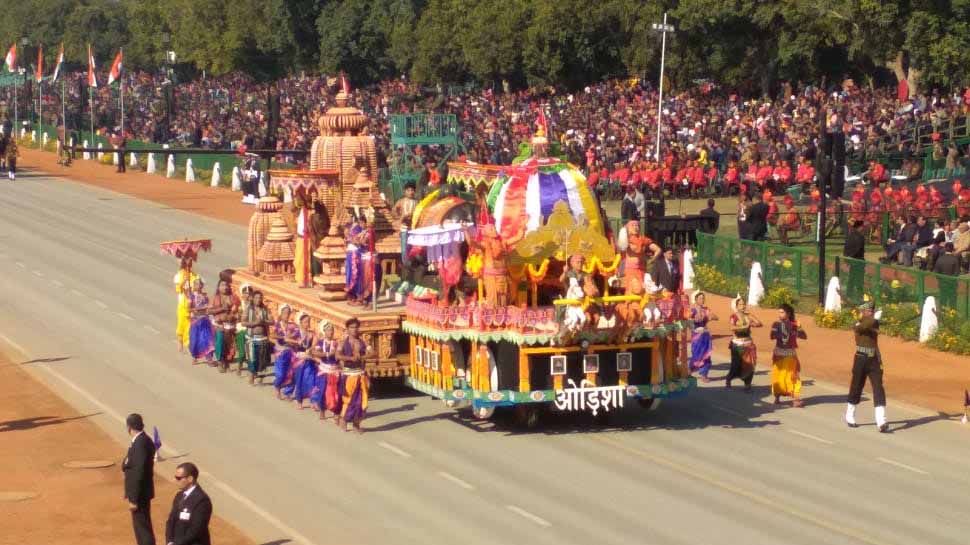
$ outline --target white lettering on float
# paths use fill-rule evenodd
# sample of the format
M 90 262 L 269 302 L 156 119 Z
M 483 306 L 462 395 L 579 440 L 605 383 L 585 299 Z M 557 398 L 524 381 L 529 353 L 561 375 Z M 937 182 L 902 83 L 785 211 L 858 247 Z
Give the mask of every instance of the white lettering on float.
M 612 408 L 622 408 L 626 391 L 625 386 L 606 386 L 598 387 L 587 379 L 583 379 L 578 387 L 572 379 L 567 379 L 569 387 L 555 392 L 555 407 L 562 411 L 578 411 L 589 410 L 594 417 L 601 410 L 608 412 Z

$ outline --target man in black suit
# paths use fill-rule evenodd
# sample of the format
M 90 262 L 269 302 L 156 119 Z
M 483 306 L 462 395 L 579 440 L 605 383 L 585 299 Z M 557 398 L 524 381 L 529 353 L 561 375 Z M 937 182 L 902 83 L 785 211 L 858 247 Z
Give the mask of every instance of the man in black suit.
M 709 218 L 701 222 L 699 226 L 699 230 L 704 233 L 715 234 L 719 228 L 719 218 L 720 214 L 715 209 L 715 199 L 708 199 L 707 204 L 707 208 L 700 210 L 699 215 L 703 218 Z
M 856 219 L 853 223 L 852 228 L 846 236 L 843 252 L 842 256 L 861 260 L 865 259 L 865 237 L 863 233 L 864 222 Z
M 175 477 L 177 486 L 179 490 L 173 500 L 172 507 L 166 525 L 166 545 L 210 545 L 210 535 L 208 526 L 212 513 L 212 504 L 210 498 L 197 483 L 199 471 L 193 463 L 187 462 L 179 465 L 176 469 Z
M 939 256 L 936 260 L 934 265 L 933 272 L 940 274 L 955 276 L 959 275 L 961 271 L 959 258 L 954 251 L 954 243 L 948 242 L 943 245 L 945 253 Z
M 155 449 L 153 441 L 144 432 L 144 424 L 141 415 L 134 413 L 126 418 L 127 429 L 132 441 L 123 464 L 125 497 L 132 516 L 133 527 L 137 545 L 156 545 L 151 519 L 151 501 L 154 496 L 153 476 Z
M 651 272 L 651 278 L 657 286 L 674 293 L 678 292 L 680 284 L 680 276 L 679 265 L 674 259 L 674 253 L 672 248 L 668 247 L 664 251 L 661 258 L 656 260 L 653 265 Z
M 747 220 L 749 227 L 749 233 L 752 240 L 759 241 L 765 240 L 768 231 L 767 224 L 767 216 L 770 208 L 763 202 L 761 194 L 755 193 L 752 206 L 748 209 L 747 216 Z

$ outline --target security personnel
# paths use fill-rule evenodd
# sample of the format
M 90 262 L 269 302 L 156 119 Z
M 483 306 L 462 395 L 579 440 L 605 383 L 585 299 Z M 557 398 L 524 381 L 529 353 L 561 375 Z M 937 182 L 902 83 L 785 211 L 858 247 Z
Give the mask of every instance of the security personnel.
M 166 523 L 165 540 L 166 545 L 211 545 L 209 526 L 212 513 L 212 504 L 210 498 L 197 483 L 199 472 L 197 467 L 193 463 L 188 462 L 180 464 L 176 469 L 175 477 L 178 490 L 172 504 L 171 511 Z
M 882 311 L 874 312 L 874 304 L 870 299 L 858 307 L 861 317 L 854 327 L 855 339 L 855 352 L 852 375 L 845 418 L 846 423 L 852 428 L 856 428 L 855 411 L 861 397 L 866 380 L 870 381 L 873 393 L 873 397 L 876 426 L 879 432 L 885 433 L 889 431 L 886 416 L 886 397 L 883 385 L 883 372 L 881 356 L 878 347 L 879 320 Z

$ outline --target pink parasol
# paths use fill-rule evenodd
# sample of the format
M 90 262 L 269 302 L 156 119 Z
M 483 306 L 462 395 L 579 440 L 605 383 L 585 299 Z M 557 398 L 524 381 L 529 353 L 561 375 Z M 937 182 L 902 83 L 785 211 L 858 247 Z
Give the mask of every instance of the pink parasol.
M 160 243 L 161 253 L 171 255 L 177 258 L 181 258 L 184 256 L 196 257 L 200 251 L 207 252 L 211 250 L 212 244 L 211 239 L 186 239 L 182 240 L 168 241 Z

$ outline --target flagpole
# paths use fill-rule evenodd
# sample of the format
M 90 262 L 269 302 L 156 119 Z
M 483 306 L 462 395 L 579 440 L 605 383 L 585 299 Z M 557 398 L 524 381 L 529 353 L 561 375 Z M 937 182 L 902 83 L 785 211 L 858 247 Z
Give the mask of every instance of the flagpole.
M 38 83 L 39 100 L 38 101 L 38 136 L 39 148 L 43 151 L 43 120 L 42 113 L 43 115 L 42 104 L 42 78 Z
M 90 122 L 91 148 L 96 147 L 94 128 L 94 101 L 93 88 L 89 85 L 89 102 L 90 118 Z
M 14 118 L 13 134 L 15 139 L 17 138 L 17 134 L 19 121 L 18 112 L 18 91 L 17 84 L 19 79 L 15 75 L 14 84 Z
M 125 127 L 125 120 L 124 97 L 124 83 L 123 79 L 119 74 L 120 80 L 119 78 L 120 98 L 121 120 L 120 127 L 121 125 L 121 137 L 124 141 Z M 125 159 L 122 155 L 121 160 Z

